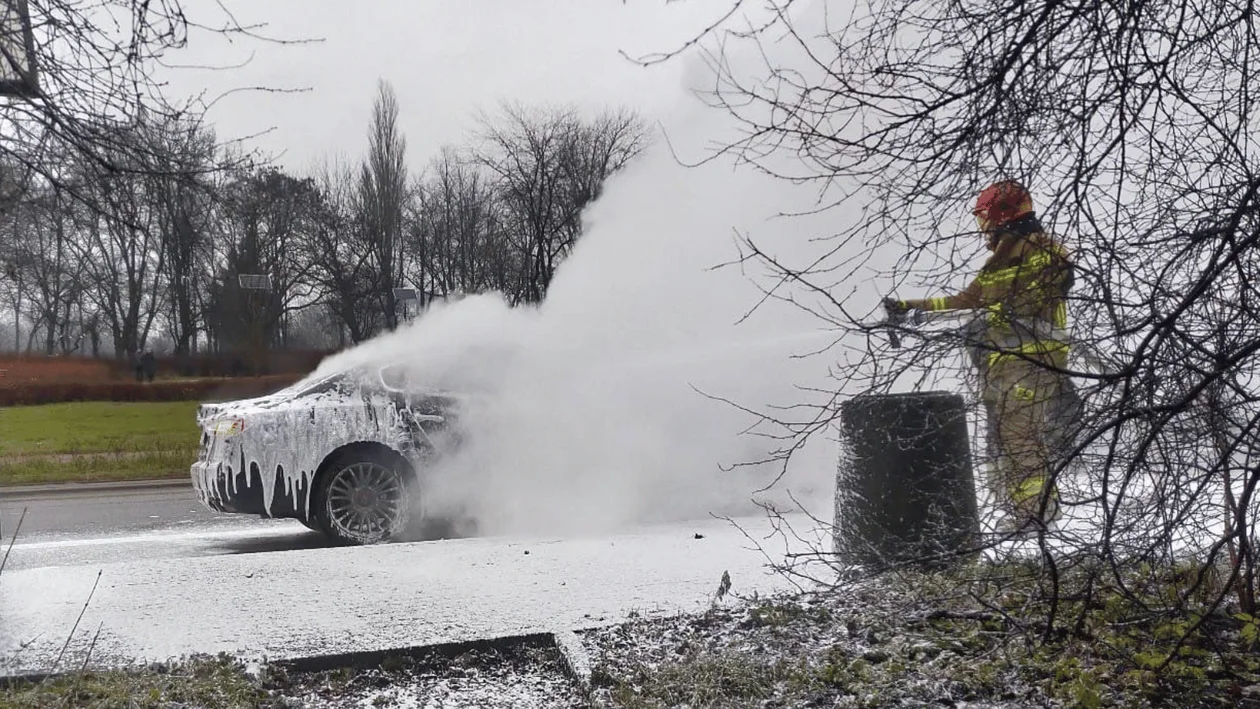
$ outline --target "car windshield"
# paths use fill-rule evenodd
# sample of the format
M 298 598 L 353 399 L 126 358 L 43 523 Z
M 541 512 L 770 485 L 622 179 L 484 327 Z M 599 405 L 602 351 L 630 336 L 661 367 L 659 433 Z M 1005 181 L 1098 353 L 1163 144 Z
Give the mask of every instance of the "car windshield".
M 295 397 L 307 396 L 334 390 L 349 377 L 350 371 L 340 371 L 315 379 L 294 392 Z
M 312 380 L 292 390 L 291 397 L 304 397 L 335 391 L 346 393 L 352 390 L 362 389 L 392 391 L 410 391 L 415 388 L 411 382 L 407 369 L 401 365 L 363 365 L 331 373 Z
M 511 359 L 503 352 L 476 350 L 443 367 L 428 366 L 407 361 L 398 361 L 370 364 L 363 364 L 331 373 L 312 380 L 293 391 L 293 396 L 300 397 L 338 390 L 343 391 L 362 388 L 390 392 L 419 393 L 489 393 L 495 391 L 503 374 L 510 369 Z

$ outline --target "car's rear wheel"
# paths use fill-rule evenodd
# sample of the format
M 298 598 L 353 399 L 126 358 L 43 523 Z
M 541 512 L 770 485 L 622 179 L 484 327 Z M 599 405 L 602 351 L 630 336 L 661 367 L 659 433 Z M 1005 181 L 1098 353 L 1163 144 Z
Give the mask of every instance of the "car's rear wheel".
M 315 515 L 319 528 L 335 541 L 346 544 L 372 544 L 390 541 L 401 535 L 408 526 L 413 505 L 413 477 L 409 466 L 400 456 L 369 452 L 349 452 L 329 465 L 319 480 Z

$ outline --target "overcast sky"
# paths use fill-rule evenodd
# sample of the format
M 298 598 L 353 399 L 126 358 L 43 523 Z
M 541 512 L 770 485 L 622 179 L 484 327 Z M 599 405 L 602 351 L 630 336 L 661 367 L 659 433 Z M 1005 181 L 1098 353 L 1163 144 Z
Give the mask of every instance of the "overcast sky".
M 576 104 L 594 108 L 619 103 L 652 116 L 677 100 L 684 65 L 676 61 L 646 69 L 623 58 L 618 51 L 636 55 L 675 48 L 726 12 L 732 0 L 468 0 L 376 0 L 352 3 L 344 0 L 222 0 L 242 24 L 266 23 L 263 33 L 287 39 L 321 39 L 316 43 L 283 46 L 251 40 L 229 43 L 206 34 L 193 35 L 189 48 L 171 59 L 190 64 L 232 65 L 248 60 L 248 65 L 228 71 L 181 70 L 170 73 L 171 91 L 176 97 L 205 90 L 210 97 L 236 87 L 257 86 L 310 90 L 294 94 L 237 93 L 216 103 L 209 117 L 224 140 L 271 129 L 254 144 L 278 156 L 279 163 L 299 171 L 330 155 L 358 158 L 366 146 L 366 127 L 378 78 L 389 80 L 397 90 L 412 170 L 419 170 L 442 144 L 462 142 L 477 108 L 493 108 L 500 99 Z M 214 21 L 221 16 L 213 0 L 186 0 L 190 18 Z

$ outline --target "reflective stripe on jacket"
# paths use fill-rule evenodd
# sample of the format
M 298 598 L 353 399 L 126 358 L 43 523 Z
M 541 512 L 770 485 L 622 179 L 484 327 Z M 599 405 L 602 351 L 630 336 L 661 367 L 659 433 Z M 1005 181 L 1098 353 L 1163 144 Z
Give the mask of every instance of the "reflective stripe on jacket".
M 1005 234 L 974 280 L 963 291 L 956 294 L 906 302 L 907 307 L 930 310 L 987 309 L 986 328 L 983 338 L 994 351 L 989 357 L 989 365 L 1011 356 L 1045 358 L 1060 366 L 1066 358 L 1067 344 L 1063 334 L 1068 324 L 1066 297 L 1071 284 L 1072 263 L 1064 247 L 1042 230 L 1023 235 Z

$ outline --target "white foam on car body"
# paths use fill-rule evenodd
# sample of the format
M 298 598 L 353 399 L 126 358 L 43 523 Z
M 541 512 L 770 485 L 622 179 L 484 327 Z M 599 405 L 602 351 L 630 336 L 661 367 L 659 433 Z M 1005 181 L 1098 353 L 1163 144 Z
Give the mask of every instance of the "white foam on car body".
M 263 489 L 264 510 L 273 512 L 276 484 L 279 479 L 293 509 L 303 501 L 307 518 L 310 514 L 310 492 L 321 464 L 332 452 L 355 443 L 377 443 L 401 454 L 418 470 L 422 461 L 413 439 L 417 431 L 404 412 L 406 405 L 385 392 L 347 382 L 344 386 L 311 392 L 311 385 L 294 386 L 275 395 L 236 402 L 205 405 L 199 415 L 199 423 L 212 440 L 204 447 L 206 459 L 221 461 L 224 471 L 213 465 L 200 468 L 197 488 L 202 496 L 218 497 L 217 480 L 227 477 L 230 493 L 236 494 L 236 473 L 244 472 L 251 482 L 255 466 Z M 442 422 L 442 416 L 410 416 L 424 440 L 431 440 L 421 427 Z M 215 427 L 240 420 L 244 428 L 232 435 L 225 435 Z M 300 490 L 307 490 L 304 501 L 300 499 Z

